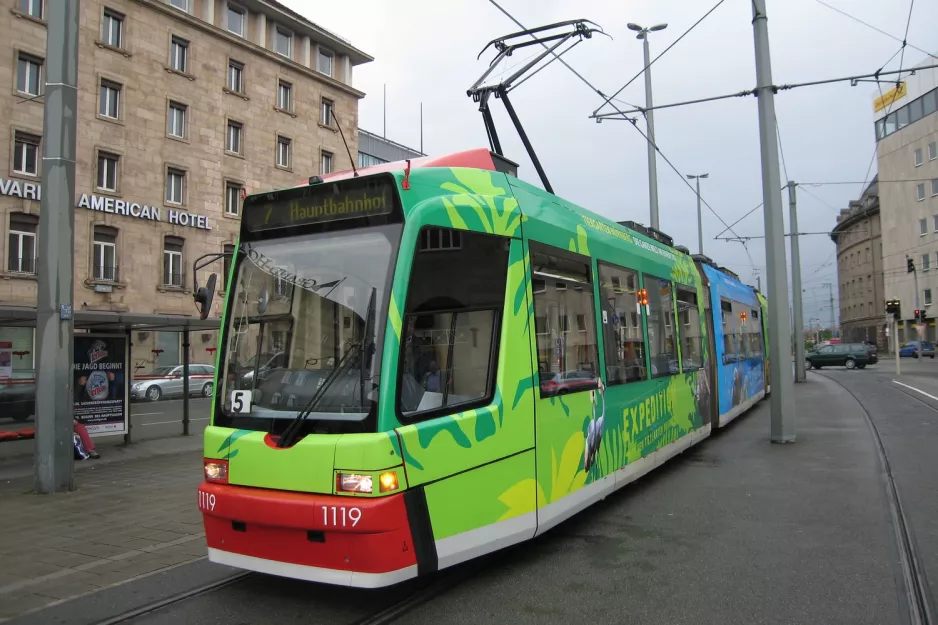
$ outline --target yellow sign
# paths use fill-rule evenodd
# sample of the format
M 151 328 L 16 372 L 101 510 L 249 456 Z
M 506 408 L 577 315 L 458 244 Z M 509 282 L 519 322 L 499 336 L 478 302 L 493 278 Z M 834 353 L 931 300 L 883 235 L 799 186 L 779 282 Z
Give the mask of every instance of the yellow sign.
M 905 82 L 901 82 L 898 87 L 892 89 L 874 100 L 874 112 L 877 112 L 887 107 L 897 100 L 907 95 L 907 86 Z

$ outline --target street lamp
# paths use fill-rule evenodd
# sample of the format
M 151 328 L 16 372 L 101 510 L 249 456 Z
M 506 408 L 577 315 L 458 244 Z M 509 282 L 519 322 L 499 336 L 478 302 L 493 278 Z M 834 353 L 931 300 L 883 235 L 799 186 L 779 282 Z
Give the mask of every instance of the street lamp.
M 698 234 L 699 254 L 703 255 L 703 243 L 702 220 L 700 185 L 699 179 L 709 177 L 709 173 L 702 173 L 704 174 L 692 175 L 685 175 L 689 179 L 696 180 L 697 207 L 698 227 Z
M 628 23 L 627 28 L 638 33 L 636 38 L 643 40 L 646 108 L 645 114 L 647 122 L 648 146 L 649 193 L 650 209 L 650 220 L 652 229 L 659 229 L 656 160 L 656 147 L 654 129 L 654 115 L 652 109 L 653 104 L 650 65 L 650 56 L 648 38 L 648 33 L 662 30 L 666 28 L 667 24 L 659 24 L 648 28 L 644 28 L 634 23 Z

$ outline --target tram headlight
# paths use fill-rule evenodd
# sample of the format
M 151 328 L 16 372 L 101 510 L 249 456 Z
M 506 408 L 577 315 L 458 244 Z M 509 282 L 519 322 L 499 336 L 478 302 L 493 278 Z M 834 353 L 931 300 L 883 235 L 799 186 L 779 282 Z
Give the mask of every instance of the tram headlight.
M 373 490 L 373 479 L 371 475 L 363 474 L 349 474 L 341 473 L 337 475 L 337 490 L 342 492 L 372 494 Z
M 224 483 L 228 483 L 228 464 L 227 460 L 208 459 L 204 459 L 204 475 L 207 482 Z
M 380 487 L 380 493 L 389 492 L 397 490 L 399 487 L 399 483 L 397 473 L 392 471 L 381 474 L 379 479 Z

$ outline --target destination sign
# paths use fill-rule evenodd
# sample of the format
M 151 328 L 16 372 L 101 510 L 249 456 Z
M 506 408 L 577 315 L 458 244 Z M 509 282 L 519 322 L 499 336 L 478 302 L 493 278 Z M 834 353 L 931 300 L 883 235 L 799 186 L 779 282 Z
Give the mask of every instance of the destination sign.
M 256 196 L 245 203 L 242 221 L 245 228 L 252 231 L 257 231 L 391 214 L 395 203 L 396 187 L 387 179 L 371 179 L 363 182 L 353 180 L 324 184 Z

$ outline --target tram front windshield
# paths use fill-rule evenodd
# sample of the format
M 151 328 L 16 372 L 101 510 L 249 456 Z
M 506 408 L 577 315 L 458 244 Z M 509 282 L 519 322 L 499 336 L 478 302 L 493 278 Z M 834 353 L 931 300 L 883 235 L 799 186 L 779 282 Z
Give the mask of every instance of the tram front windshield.
M 241 243 L 237 256 L 233 295 L 229 307 L 221 407 L 223 420 L 237 419 L 239 428 L 274 430 L 309 409 L 308 421 L 363 421 L 376 410 L 380 364 L 379 337 L 383 337 L 386 300 L 391 279 L 392 255 L 398 244 L 401 228 L 398 224 Z M 251 405 L 246 409 L 242 406 L 246 397 Z M 234 397 L 237 390 L 251 391 Z M 241 406 L 233 410 L 233 399 Z

